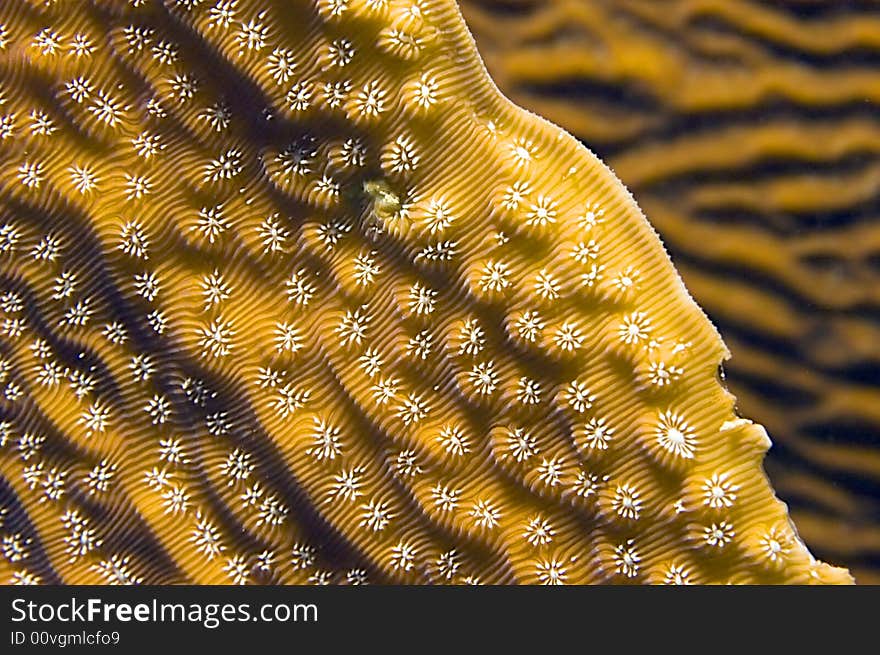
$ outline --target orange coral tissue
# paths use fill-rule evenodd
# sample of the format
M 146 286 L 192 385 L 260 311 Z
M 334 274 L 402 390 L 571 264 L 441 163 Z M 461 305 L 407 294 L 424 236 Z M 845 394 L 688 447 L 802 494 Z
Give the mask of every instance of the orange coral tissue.
M 727 352 L 719 336 L 684 288 L 652 229 L 615 175 L 572 137 L 503 99 L 488 77 L 452 0 L 169 0 L 12 2 L 0 7 L 0 484 L 3 576 L 12 582 L 115 583 L 605 583 L 840 582 L 849 574 L 812 559 L 760 468 L 769 440 L 761 427 L 738 417 L 715 372 Z

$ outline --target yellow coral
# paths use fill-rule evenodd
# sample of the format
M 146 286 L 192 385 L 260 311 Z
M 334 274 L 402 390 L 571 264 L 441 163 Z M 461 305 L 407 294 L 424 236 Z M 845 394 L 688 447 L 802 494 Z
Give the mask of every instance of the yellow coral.
M 3 8 L 2 262 L 4 371 L 2 472 L 8 492 L 4 567 L 16 582 L 479 582 L 845 582 L 846 572 L 815 561 L 801 542 L 759 467 L 769 442 L 762 428 L 737 417 L 714 373 L 726 350 L 712 326 L 687 294 L 650 226 L 618 180 L 571 136 L 506 102 L 488 79 L 455 5 L 447 0 L 325 0 L 302 2 L 180 0 L 163 4 L 62 2 L 46 7 L 17 2 Z

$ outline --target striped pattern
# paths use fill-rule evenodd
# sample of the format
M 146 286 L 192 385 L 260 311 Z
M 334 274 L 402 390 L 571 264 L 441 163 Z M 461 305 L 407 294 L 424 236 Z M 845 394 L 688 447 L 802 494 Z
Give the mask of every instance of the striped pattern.
M 0 473 L 4 481 L 1 578 L 18 582 L 354 583 L 362 581 L 412 583 L 840 583 L 852 580 L 846 570 L 816 561 L 798 535 L 760 466 L 769 443 L 763 427 L 738 417 L 715 372 L 727 349 L 678 276 L 653 229 L 619 180 L 572 136 L 507 102 L 490 83 L 454 1 L 352 0 L 131 3 L 72 0 L 68 5 L 3 4 L 0 15 L 5 34 L 0 66 L 7 129 L 0 152 L 0 363 L 2 370 Z
M 850 567 L 859 582 L 880 583 L 880 161 L 880 11 L 873 1 L 791 0 L 769 3 L 753 0 L 461 0 L 462 9 L 493 79 L 511 99 L 572 131 L 612 166 L 657 228 L 688 287 L 719 328 L 733 355 L 723 368 L 741 414 L 764 423 L 775 443 L 765 464 L 780 497 L 787 501 L 800 532 L 818 556 Z

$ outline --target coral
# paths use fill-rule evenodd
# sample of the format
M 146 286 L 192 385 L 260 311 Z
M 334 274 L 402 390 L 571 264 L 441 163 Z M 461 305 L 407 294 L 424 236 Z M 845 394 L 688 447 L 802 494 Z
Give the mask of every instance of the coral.
M 179 1 L 111 2 L 6 3 L 0 11 L 4 126 L 0 172 L 2 274 L 4 573 L 16 582 L 362 583 L 845 582 L 849 574 L 813 559 L 760 468 L 769 440 L 761 427 L 738 417 L 715 372 L 728 350 L 678 278 L 655 233 L 616 176 L 566 132 L 510 104 L 491 84 L 455 4 L 447 0 Z
M 877 220 L 877 177 L 880 136 L 877 59 L 880 52 L 878 15 L 865 3 L 731 0 L 464 0 L 459 3 L 493 79 L 517 104 L 549 118 L 584 141 L 622 178 L 659 232 L 687 287 L 721 332 L 733 355 L 725 366 L 726 380 L 742 415 L 761 419 L 775 442 L 764 463 L 778 495 L 787 502 L 800 533 L 816 555 L 850 569 L 858 582 L 880 583 L 880 495 L 880 441 L 880 364 L 878 307 L 880 283 L 880 224 Z

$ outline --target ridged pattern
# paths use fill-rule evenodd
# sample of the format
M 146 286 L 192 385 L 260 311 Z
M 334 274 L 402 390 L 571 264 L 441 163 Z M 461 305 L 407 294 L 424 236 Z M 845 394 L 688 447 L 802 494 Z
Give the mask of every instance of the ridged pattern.
M 849 566 L 859 582 L 880 583 L 880 435 L 880 367 L 878 190 L 880 18 L 874 2 L 775 2 L 712 0 L 594 0 L 463 0 L 462 9 L 493 78 L 514 101 L 557 122 L 593 148 L 626 183 L 659 232 L 685 282 L 723 334 L 733 356 L 725 366 L 726 380 L 742 414 L 765 424 L 774 442 L 766 463 L 774 488 L 789 505 L 803 537 L 821 557 Z
M 769 442 L 762 428 L 738 417 L 715 373 L 727 350 L 676 274 L 654 232 L 617 178 L 570 135 L 508 103 L 490 83 L 455 4 L 446 1 L 180 2 L 66 2 L 44 7 L 14 1 L 1 9 L 5 136 L 0 164 L 3 307 L 3 573 L 15 582 L 353 583 L 847 582 L 847 572 L 813 560 L 769 486 L 760 464 Z

